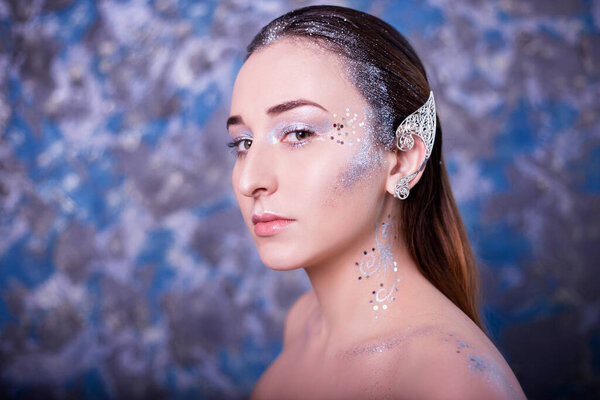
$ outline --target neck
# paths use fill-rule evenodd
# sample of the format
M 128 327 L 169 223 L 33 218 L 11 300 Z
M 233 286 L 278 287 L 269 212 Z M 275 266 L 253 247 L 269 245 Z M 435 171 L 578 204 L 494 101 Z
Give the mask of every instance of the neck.
M 344 337 L 351 341 L 377 334 L 383 328 L 400 315 L 404 303 L 408 301 L 407 282 L 421 276 L 404 243 L 398 232 L 397 218 L 392 211 L 394 204 L 388 204 L 383 210 L 382 214 L 374 224 L 371 233 L 358 240 L 356 244 L 337 254 L 336 257 L 311 266 L 305 269 L 314 289 L 319 305 L 318 314 L 311 324 L 324 339 Z

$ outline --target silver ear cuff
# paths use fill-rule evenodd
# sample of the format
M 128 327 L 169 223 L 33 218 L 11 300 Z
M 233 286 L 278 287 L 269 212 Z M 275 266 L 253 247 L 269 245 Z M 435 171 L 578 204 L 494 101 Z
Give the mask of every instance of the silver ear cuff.
M 405 200 L 409 195 L 410 191 L 409 184 L 424 168 L 428 159 L 429 159 L 434 145 L 436 129 L 436 112 L 434 96 L 431 90 L 428 100 L 418 109 L 404 119 L 395 132 L 396 140 L 396 147 L 402 151 L 410 151 L 414 146 L 414 136 L 418 137 L 423 141 L 426 151 L 425 157 L 419 168 L 414 172 L 409 175 L 401 177 L 397 182 L 395 188 L 395 195 L 398 199 Z

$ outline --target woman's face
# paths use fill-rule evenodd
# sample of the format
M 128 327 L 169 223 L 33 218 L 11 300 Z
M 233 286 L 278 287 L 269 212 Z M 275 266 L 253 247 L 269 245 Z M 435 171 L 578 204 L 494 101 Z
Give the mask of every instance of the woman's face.
M 254 53 L 241 68 L 234 87 L 228 129 L 232 140 L 231 145 L 237 157 L 232 175 L 232 183 L 243 217 L 258 248 L 262 261 L 271 268 L 280 270 L 311 266 L 356 248 L 359 252 L 365 240 L 372 240 L 376 223 L 383 206 L 389 154 L 375 145 L 368 115 L 369 107 L 358 91 L 346 78 L 345 65 L 339 57 L 306 41 L 283 39 Z

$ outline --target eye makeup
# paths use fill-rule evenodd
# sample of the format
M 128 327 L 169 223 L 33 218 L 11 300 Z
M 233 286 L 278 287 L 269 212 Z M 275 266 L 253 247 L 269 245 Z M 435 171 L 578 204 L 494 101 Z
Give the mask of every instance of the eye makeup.
M 299 147 L 304 145 L 313 140 L 322 140 L 322 136 L 328 129 L 329 121 L 325 120 L 314 123 L 299 122 L 296 118 L 293 120 L 286 120 L 277 124 L 267 133 L 266 138 L 267 143 L 273 144 L 283 142 L 288 144 L 293 147 Z
M 296 148 L 301 147 L 315 140 L 323 140 L 323 135 L 329 130 L 330 122 L 327 118 L 319 120 L 315 123 L 309 122 L 302 122 L 302 119 L 308 119 L 305 117 L 289 119 L 276 123 L 266 134 L 265 141 L 269 144 L 283 143 L 292 148 Z M 227 144 L 234 154 L 240 156 L 250 149 L 251 145 L 255 139 L 253 134 L 248 130 L 244 130 Z M 248 146 L 243 148 L 240 146 Z
M 238 157 L 244 154 L 250 148 L 252 143 L 254 139 L 252 134 L 248 131 L 246 131 L 235 137 L 227 143 L 227 147 L 231 149 L 232 153 L 237 155 Z M 240 146 L 248 146 L 244 148 L 240 148 Z
M 340 117 L 335 113 L 333 114 L 334 122 L 331 127 L 333 130 L 329 136 L 329 140 L 341 145 L 347 144 L 352 146 L 355 142 L 356 128 L 361 128 L 365 125 L 365 121 L 357 122 L 358 114 L 351 112 L 350 108 L 347 107 L 344 112 Z M 360 138 L 356 138 L 356 143 L 360 143 Z

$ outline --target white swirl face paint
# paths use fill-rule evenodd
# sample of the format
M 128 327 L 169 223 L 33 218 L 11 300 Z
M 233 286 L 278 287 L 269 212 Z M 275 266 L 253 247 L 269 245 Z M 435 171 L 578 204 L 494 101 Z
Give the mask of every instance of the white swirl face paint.
M 395 227 L 389 214 L 385 220 L 377 225 L 375 232 L 375 246 L 370 249 L 365 249 L 360 260 L 355 263 L 359 270 L 360 274 L 358 280 L 367 282 L 371 285 L 370 289 L 372 294 L 369 304 L 373 311 L 383 311 L 387 310 L 391 302 L 395 301 L 395 297 L 401 279 L 398 275 L 398 265 L 394 258 L 392 250 L 393 244 L 397 239 Z

